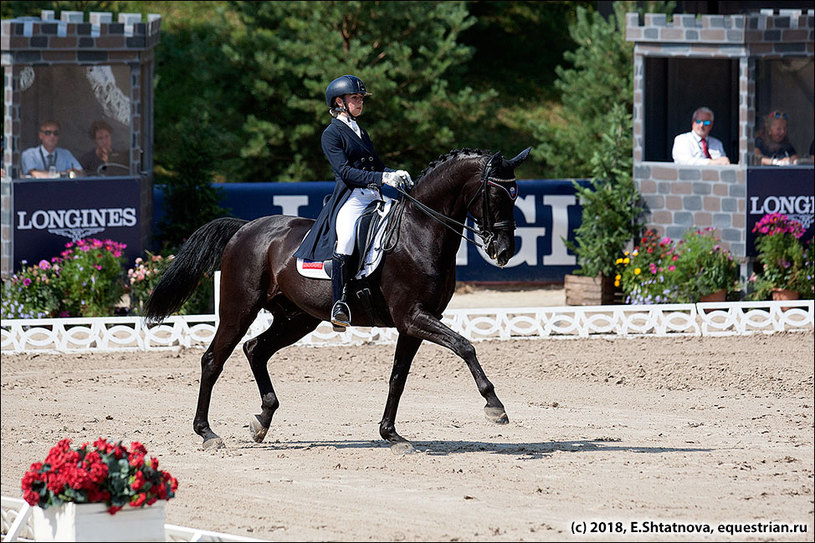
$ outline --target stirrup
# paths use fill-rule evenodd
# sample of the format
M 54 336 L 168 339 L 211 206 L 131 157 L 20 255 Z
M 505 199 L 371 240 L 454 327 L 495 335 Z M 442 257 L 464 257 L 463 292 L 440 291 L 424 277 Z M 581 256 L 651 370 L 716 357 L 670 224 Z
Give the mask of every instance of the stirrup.
M 338 300 L 334 305 L 331 312 L 331 322 L 336 331 L 337 328 L 343 329 L 350 325 L 351 318 L 349 306 L 342 300 Z

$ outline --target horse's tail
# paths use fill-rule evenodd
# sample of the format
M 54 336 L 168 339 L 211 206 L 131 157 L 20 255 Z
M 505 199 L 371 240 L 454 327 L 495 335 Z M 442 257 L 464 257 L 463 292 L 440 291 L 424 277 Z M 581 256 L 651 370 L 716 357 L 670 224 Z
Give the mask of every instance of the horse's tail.
M 143 315 L 148 322 L 157 323 L 178 310 L 193 294 L 203 274 L 213 272 L 219 267 L 224 249 L 228 242 L 240 228 L 249 221 L 232 218 L 218 218 L 199 228 L 187 240 L 165 271 L 145 304 Z

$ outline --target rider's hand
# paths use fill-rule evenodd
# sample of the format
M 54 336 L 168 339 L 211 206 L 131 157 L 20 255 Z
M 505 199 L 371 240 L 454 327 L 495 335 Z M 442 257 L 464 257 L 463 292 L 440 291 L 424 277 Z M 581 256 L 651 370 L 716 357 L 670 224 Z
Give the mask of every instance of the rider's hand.
M 382 177 L 382 184 L 387 185 L 397 188 L 402 179 L 400 175 L 400 171 L 393 172 L 383 172 Z
M 398 188 L 401 183 L 404 186 L 405 190 L 410 191 L 414 184 L 409 173 L 403 170 L 398 170 L 393 172 L 383 172 L 383 184 Z
M 407 171 L 401 170 L 395 173 L 403 173 L 402 179 L 403 187 L 405 191 L 409 193 L 414 188 L 415 184 L 410 175 Z

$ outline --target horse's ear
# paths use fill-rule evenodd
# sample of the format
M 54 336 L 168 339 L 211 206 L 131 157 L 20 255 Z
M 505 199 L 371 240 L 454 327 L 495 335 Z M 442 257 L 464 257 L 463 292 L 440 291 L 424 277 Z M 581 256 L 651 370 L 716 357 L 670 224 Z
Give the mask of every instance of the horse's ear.
M 488 163 L 495 165 L 499 164 L 503 160 L 503 156 L 501 151 L 498 151 L 491 157 L 489 162 Z
M 515 157 L 509 160 L 508 163 L 513 169 L 526 160 L 532 148 L 530 147 L 524 150 Z

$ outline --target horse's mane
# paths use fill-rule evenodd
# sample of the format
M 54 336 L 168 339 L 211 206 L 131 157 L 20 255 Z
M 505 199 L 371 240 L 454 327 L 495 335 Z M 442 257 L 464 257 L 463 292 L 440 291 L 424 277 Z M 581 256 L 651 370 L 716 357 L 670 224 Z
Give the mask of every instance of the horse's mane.
M 480 149 L 463 148 L 459 149 L 453 150 L 445 154 L 440 156 L 429 164 L 425 170 L 420 175 L 417 183 L 421 182 L 424 178 L 434 171 L 437 167 L 441 166 L 451 161 L 472 156 L 482 156 L 487 157 L 492 155 L 492 152 Z

